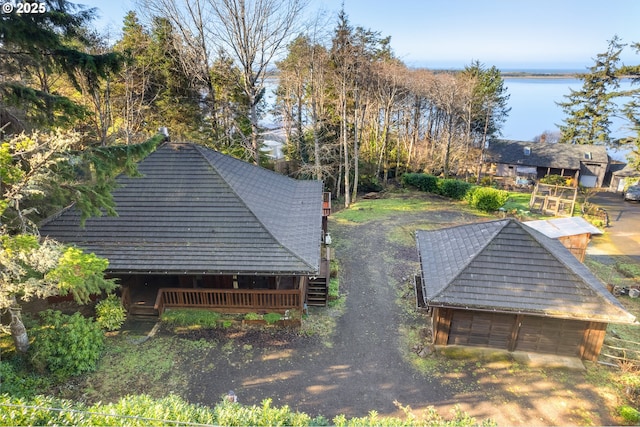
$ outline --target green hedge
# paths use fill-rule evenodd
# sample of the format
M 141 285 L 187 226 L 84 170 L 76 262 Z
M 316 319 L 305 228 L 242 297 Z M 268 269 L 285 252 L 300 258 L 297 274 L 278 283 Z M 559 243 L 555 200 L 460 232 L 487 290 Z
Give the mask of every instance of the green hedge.
M 404 186 L 408 186 L 416 188 L 422 191 L 437 194 L 454 199 L 459 200 L 464 199 L 468 191 L 472 188 L 472 184 L 456 179 L 442 179 L 431 175 L 420 173 L 407 173 L 402 176 L 402 182 Z
M 357 418 L 347 418 L 341 414 L 330 422 L 327 418 L 320 416 L 313 418 L 302 412 L 294 411 L 287 406 L 273 407 L 270 399 L 264 400 L 260 406 L 255 405 L 249 406 L 223 401 L 212 408 L 200 405 L 191 404 L 176 396 L 155 399 L 145 395 L 126 396 L 116 403 L 87 405 L 45 396 L 37 396 L 31 399 L 20 399 L 3 393 L 0 397 L 0 425 L 24 426 L 29 425 L 92 426 L 100 425 L 115 426 L 175 426 L 199 424 L 204 425 L 263 426 L 319 426 L 332 424 L 338 426 L 438 426 L 448 425 L 455 426 L 490 426 L 496 424 L 489 420 L 479 423 L 473 418 L 456 408 L 449 421 L 439 416 L 433 407 L 428 408 L 421 416 L 414 416 L 409 413 L 409 408 L 403 408 L 407 416 L 403 418 L 379 416 L 373 409 L 368 416 Z
M 453 179 L 443 179 L 438 181 L 438 194 L 447 197 L 458 200 L 464 199 L 469 190 L 472 188 L 472 184 L 468 183 L 464 181 Z
M 434 176 L 420 173 L 407 173 L 402 176 L 402 181 L 403 185 L 407 186 L 411 186 L 425 192 L 436 193 L 438 190 L 438 178 Z

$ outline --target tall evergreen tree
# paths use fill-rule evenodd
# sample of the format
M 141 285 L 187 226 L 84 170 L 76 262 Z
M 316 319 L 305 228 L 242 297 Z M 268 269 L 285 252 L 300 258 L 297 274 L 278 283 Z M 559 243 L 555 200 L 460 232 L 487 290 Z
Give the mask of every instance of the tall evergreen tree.
M 86 33 L 86 26 L 94 16 L 94 9 L 86 9 L 64 0 L 44 0 L 47 12 L 35 14 L 18 14 L 14 12 L 0 15 L 0 71 L 5 78 L 0 84 L 0 117 L 4 121 L 0 126 L 6 132 L 14 132 L 35 127 L 54 127 L 71 124 L 85 113 L 84 109 L 67 97 L 56 94 L 54 87 L 54 81 L 58 74 L 64 74 L 79 90 L 78 73 L 82 75 L 90 87 L 95 87 L 108 72 L 117 69 L 120 64 L 119 56 L 113 53 L 97 54 L 88 54 L 77 48 L 78 45 L 85 45 L 89 43 Z
M 498 137 L 501 132 L 501 127 L 506 120 L 511 109 L 508 105 L 509 95 L 505 86 L 500 70 L 494 66 L 487 68 L 479 61 L 475 60 L 472 64 L 465 67 L 462 73 L 465 77 L 474 80 L 473 98 L 471 128 L 475 140 L 484 143 L 486 140 Z
M 608 43 L 607 51 L 597 55 L 594 65 L 590 67 L 588 73 L 580 74 L 579 78 L 584 82 L 582 88 L 578 90 L 571 90 L 570 94 L 566 96 L 567 101 L 557 103 L 563 110 L 567 117 L 559 127 L 561 131 L 560 143 L 585 144 L 607 144 L 611 143 L 610 131 L 611 121 L 610 117 L 615 113 L 616 109 L 614 98 L 619 95 L 617 91 L 619 87 L 619 69 L 620 55 L 624 47 L 619 38 L 615 36 Z
M 621 93 L 627 100 L 622 108 L 622 115 L 628 121 L 628 125 L 633 135 L 627 141 L 634 144 L 634 148 L 629 158 L 630 164 L 639 171 L 640 169 L 640 65 L 627 65 L 620 68 L 620 76 L 631 76 L 633 88 Z M 632 48 L 640 55 L 640 43 L 633 43 Z
M 473 86 L 469 112 L 470 116 L 467 121 L 471 141 L 468 142 L 478 149 L 477 166 L 477 181 L 479 184 L 481 177 L 481 169 L 484 163 L 483 159 L 486 142 L 501 135 L 501 127 L 506 120 L 511 109 L 508 105 L 509 95 L 500 71 L 495 65 L 488 69 L 477 60 L 465 68 L 462 73 L 463 78 L 468 79 Z
M 170 21 L 164 18 L 154 18 L 151 32 L 152 42 L 148 53 L 155 59 L 152 78 L 150 83 L 153 99 L 151 114 L 147 118 L 147 122 L 155 127 L 165 126 L 169 128 L 171 133 L 180 139 L 191 139 L 194 135 L 194 131 L 200 128 L 201 120 L 201 110 L 199 106 L 201 98 L 197 88 L 184 71 L 179 58 L 180 53 L 176 48 L 176 41 L 178 37 Z
M 349 120 L 350 115 L 349 106 L 350 96 L 353 85 L 354 60 L 355 60 L 353 41 L 353 29 L 348 20 L 346 13 L 343 8 L 338 15 L 338 23 L 334 33 L 330 54 L 335 76 L 335 90 L 337 97 L 336 114 L 339 118 L 340 124 L 340 138 L 342 162 L 339 173 L 337 193 L 340 194 L 340 181 L 344 178 L 344 205 L 347 209 L 351 203 L 351 169 L 349 135 Z
M 115 122 L 119 139 L 123 140 L 128 144 L 141 141 L 148 130 L 146 120 L 149 114 L 154 95 L 150 87 L 150 83 L 154 66 L 154 59 L 150 53 L 150 49 L 152 42 L 149 32 L 139 21 L 135 12 L 130 11 L 124 19 L 121 39 L 115 44 L 114 49 L 124 57 L 124 63 L 113 86 L 114 108 L 116 117 Z

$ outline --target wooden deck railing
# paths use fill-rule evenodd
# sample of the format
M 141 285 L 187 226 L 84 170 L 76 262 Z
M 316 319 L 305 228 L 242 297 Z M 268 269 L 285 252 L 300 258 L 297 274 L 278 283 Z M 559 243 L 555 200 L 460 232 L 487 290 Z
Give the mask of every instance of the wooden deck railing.
M 301 298 L 302 294 L 301 290 L 250 290 L 228 289 L 209 289 L 169 288 L 161 288 L 158 292 L 155 307 L 160 316 L 166 308 L 204 308 L 220 310 L 231 312 L 247 312 L 264 310 L 273 311 L 283 311 L 289 309 L 302 309 L 302 303 Z

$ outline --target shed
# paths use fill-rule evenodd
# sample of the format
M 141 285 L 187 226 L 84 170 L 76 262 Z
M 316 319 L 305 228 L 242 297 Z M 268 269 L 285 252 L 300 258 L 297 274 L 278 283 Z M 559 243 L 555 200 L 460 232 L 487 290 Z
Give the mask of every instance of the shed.
M 195 144 L 165 143 L 138 164 L 140 177 L 119 176 L 113 195 L 118 215 L 89 218 L 81 228 L 79 211 L 74 206 L 45 222 L 40 228 L 41 234 L 109 259 L 108 274 L 121 282 L 123 301 L 132 313 L 158 314 L 168 307 L 206 308 L 235 312 L 260 311 L 280 311 L 303 308 L 310 282 L 321 281 L 328 268 L 321 259 L 323 200 L 323 182 L 295 180 Z
M 592 235 L 600 235 L 604 233 L 582 217 L 568 217 L 564 218 L 558 218 L 542 220 L 528 221 L 524 222 L 524 225 L 528 226 L 550 238 L 559 240 L 579 261 L 584 262 L 588 245 Z
M 416 236 L 421 265 L 421 274 L 417 279 L 419 304 L 429 309 L 433 326 L 433 343 L 437 345 L 463 345 L 574 356 L 587 360 L 597 360 L 605 335 L 607 323 L 634 323 L 635 319 L 606 289 L 604 285 L 560 243 L 515 220 L 506 219 L 428 231 L 418 231 Z

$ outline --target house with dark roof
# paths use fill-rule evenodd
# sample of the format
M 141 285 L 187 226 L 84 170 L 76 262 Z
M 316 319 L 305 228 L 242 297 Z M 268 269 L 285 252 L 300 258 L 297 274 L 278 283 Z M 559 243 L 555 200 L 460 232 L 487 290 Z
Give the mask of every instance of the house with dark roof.
M 138 164 L 139 177 L 118 176 L 118 187 L 113 193 L 118 216 L 92 217 L 81 227 L 79 211 L 72 206 L 40 226 L 41 234 L 94 253 L 109 260 L 108 274 L 121 282 L 123 301 L 131 313 L 160 313 L 168 307 L 197 307 L 233 312 L 302 310 L 308 298 L 309 288 L 321 284 L 328 268 L 321 256 L 323 201 L 323 183 L 295 180 L 195 144 L 165 143 Z
M 573 178 L 576 182 L 585 187 L 601 187 L 604 182 L 610 160 L 605 147 L 600 145 L 583 145 L 552 143 L 537 143 L 524 141 L 504 140 L 490 141 L 485 157 L 485 163 L 489 163 L 489 174 L 500 177 L 522 177 L 538 179 L 548 175 L 558 175 Z
M 631 165 L 624 163 L 618 163 L 611 166 L 610 168 L 611 174 L 611 181 L 609 186 L 609 190 L 622 193 L 631 185 L 637 185 L 640 181 L 640 171 Z
M 636 318 L 624 308 L 597 278 L 558 241 L 512 219 L 506 219 L 436 230 L 416 232 L 422 274 L 416 278 L 418 305 L 429 309 L 433 326 L 433 344 L 445 346 L 450 345 L 478 346 L 515 351 L 536 352 L 578 357 L 593 361 L 597 360 L 603 343 L 608 323 L 632 324 Z

